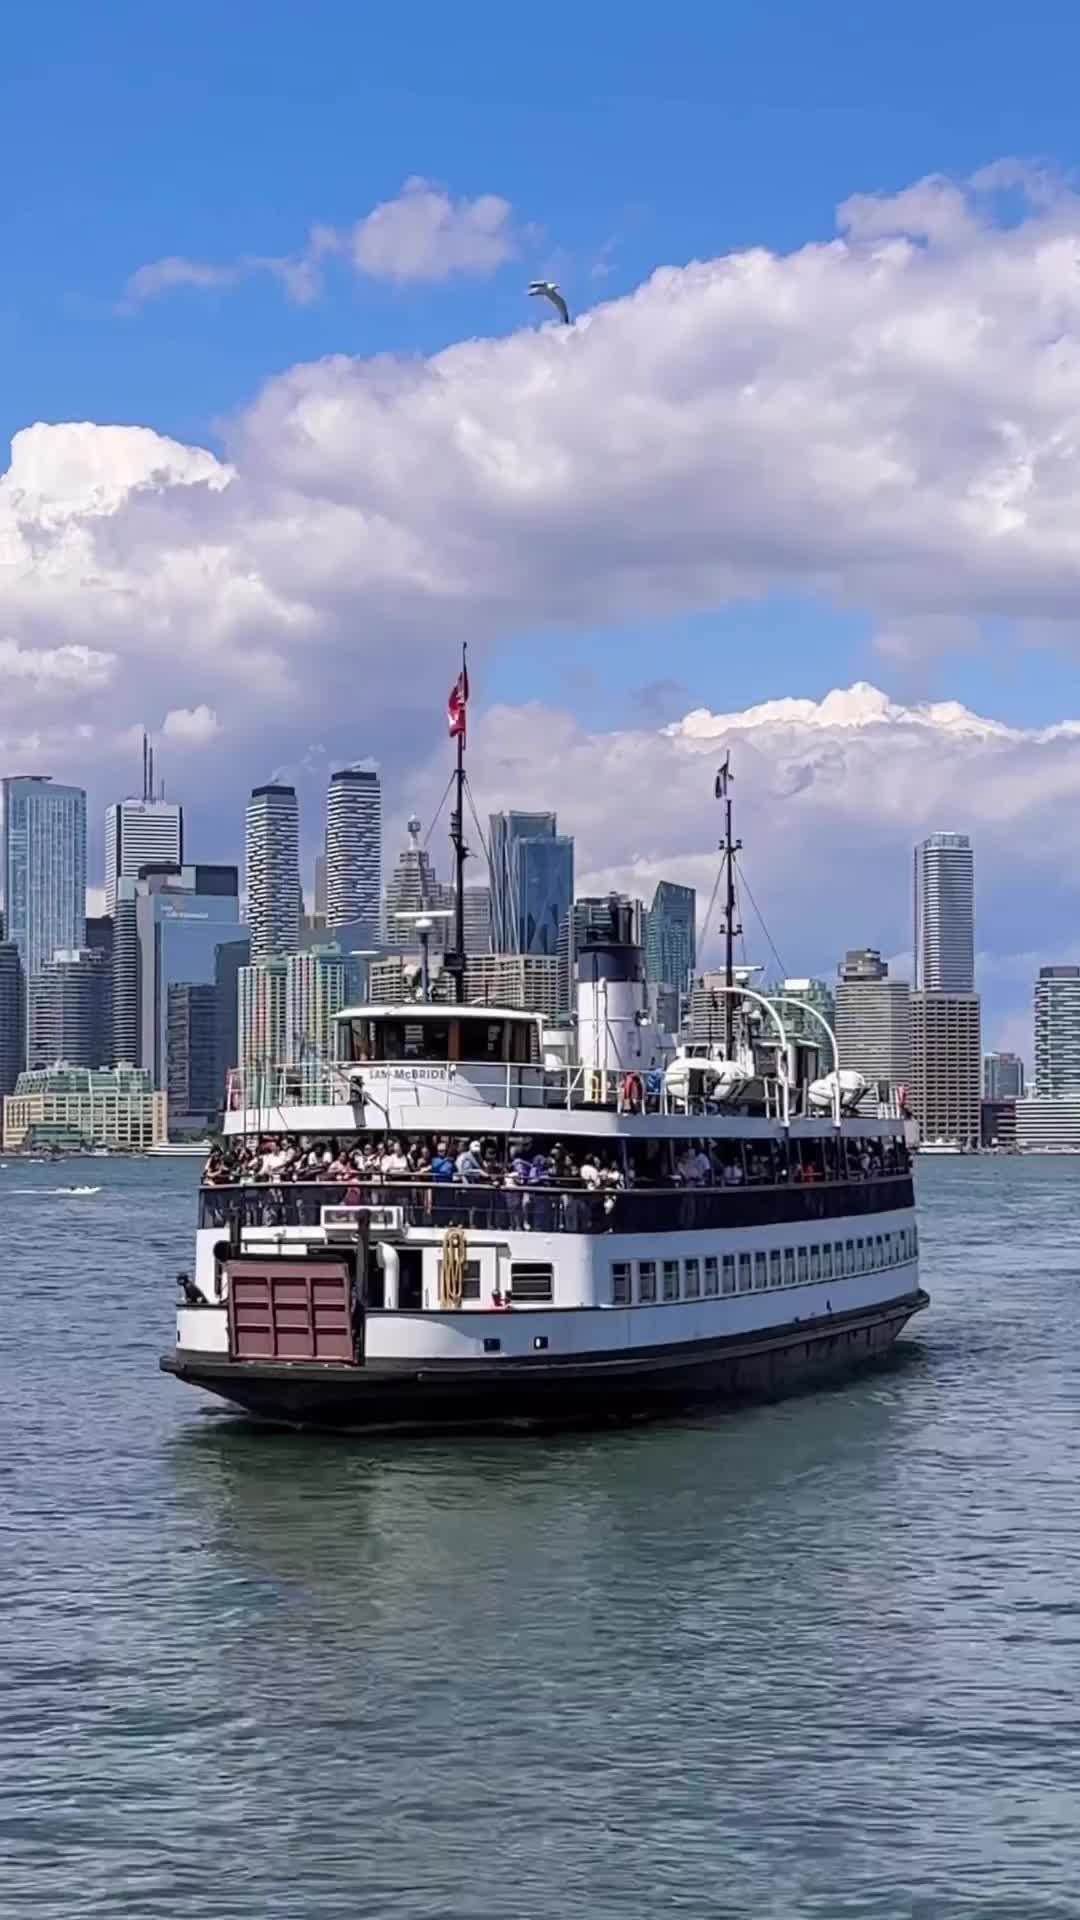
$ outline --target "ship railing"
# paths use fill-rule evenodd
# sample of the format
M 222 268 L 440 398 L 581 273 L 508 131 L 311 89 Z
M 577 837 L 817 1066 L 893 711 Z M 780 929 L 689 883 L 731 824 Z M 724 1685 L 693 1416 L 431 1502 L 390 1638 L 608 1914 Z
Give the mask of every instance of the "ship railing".
M 520 1188 L 415 1181 L 259 1184 L 201 1189 L 200 1225 L 227 1233 L 237 1230 L 322 1229 L 324 1207 L 398 1208 L 404 1227 L 442 1233 L 450 1225 L 491 1234 L 510 1232 L 597 1234 L 659 1233 L 816 1220 L 889 1211 L 912 1204 L 911 1175 L 906 1172 L 810 1183 L 792 1182 L 740 1187 L 636 1187 L 605 1192 L 576 1187 L 543 1186 Z
M 389 1097 L 398 1103 L 451 1108 L 480 1106 L 566 1110 L 594 1108 L 625 1113 L 703 1115 L 725 1110 L 703 1098 L 670 1097 L 662 1070 L 616 1070 L 573 1064 L 546 1067 L 538 1063 L 456 1062 L 418 1059 L 335 1063 L 325 1061 L 232 1069 L 227 1078 L 226 1103 L 228 1113 L 242 1112 L 271 1127 L 282 1108 L 325 1106 L 356 1110 L 367 1102 L 377 1107 Z M 764 1117 L 784 1120 L 789 1113 L 778 1082 L 764 1080 Z

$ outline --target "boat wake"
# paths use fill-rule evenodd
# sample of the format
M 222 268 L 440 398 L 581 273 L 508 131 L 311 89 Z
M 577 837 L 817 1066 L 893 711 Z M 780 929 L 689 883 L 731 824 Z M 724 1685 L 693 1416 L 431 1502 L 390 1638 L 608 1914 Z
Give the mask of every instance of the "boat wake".
M 9 1189 L 12 1195 L 48 1197 L 71 1196 L 91 1196 L 99 1194 L 102 1190 L 101 1186 L 79 1185 L 80 1186 L 39 1187 Z

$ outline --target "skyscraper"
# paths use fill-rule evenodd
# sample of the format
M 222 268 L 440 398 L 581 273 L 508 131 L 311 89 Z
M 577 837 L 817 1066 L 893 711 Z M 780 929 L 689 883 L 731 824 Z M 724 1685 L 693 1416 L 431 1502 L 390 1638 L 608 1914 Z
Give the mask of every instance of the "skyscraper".
M 1025 1076 L 1023 1060 L 1016 1053 L 1005 1051 L 988 1053 L 983 1060 L 983 1097 L 985 1101 L 996 1102 L 1014 1101 L 1023 1097 L 1025 1090 Z M 1038 987 L 1036 987 L 1036 1006 L 1038 1009 Z
M 387 882 L 385 906 L 385 944 L 389 947 L 415 951 L 417 944 L 414 916 L 423 912 L 444 916 L 449 914 L 454 904 L 453 888 L 439 881 L 429 854 L 420 844 L 421 821 L 413 815 L 407 823 L 408 845 L 400 854 Z M 436 916 L 430 940 L 431 949 L 438 950 L 446 945 L 450 918 Z
M 378 932 L 380 913 L 382 860 L 381 784 L 377 771 L 354 767 L 332 773 L 328 790 L 325 863 L 326 919 L 328 929 L 360 922 L 369 926 L 373 936 Z
M 572 909 L 574 886 L 574 842 L 571 836 L 558 835 L 556 814 L 511 812 L 490 816 L 490 840 L 493 952 L 559 957 L 561 941 L 565 953 L 565 928 Z
M 170 1131 L 181 1133 L 201 1130 L 213 1122 L 224 1101 L 224 1084 L 218 1077 L 217 992 L 214 984 L 184 982 L 171 985 L 167 993 L 166 1074 Z
M 334 1017 L 348 1002 L 348 970 L 346 960 L 337 948 L 331 945 L 291 956 L 286 964 L 285 989 L 285 1062 L 296 1067 L 296 1084 L 301 1100 L 327 1098 L 327 1086 L 333 1084 L 333 1075 L 328 1073 L 327 1064 L 337 1056 L 337 1033 Z
M 841 963 L 835 995 L 835 1028 L 840 1067 L 860 1072 L 868 1082 L 888 1082 L 892 1088 L 910 1085 L 912 1067 L 911 991 L 908 982 L 888 979 L 888 966 L 876 949 L 849 950 Z
M 489 886 L 480 884 L 464 887 L 464 916 L 465 950 L 467 955 L 486 955 L 491 952 L 492 936 L 492 912 L 491 891 Z
M 179 804 L 145 797 L 141 799 L 127 798 L 109 807 L 106 812 L 105 859 L 105 905 L 107 914 L 114 915 L 117 893 L 117 882 L 120 876 L 136 878 L 142 866 L 155 863 L 183 864 L 183 811 Z
M 1080 1094 L 1080 965 L 1049 965 L 1040 968 L 1034 991 L 1034 1093 L 1040 1100 Z
M 294 952 L 298 947 L 300 886 L 298 804 L 294 786 L 270 782 L 253 790 L 246 811 L 247 908 L 250 931 L 252 964 Z
M 270 1101 L 275 1083 L 273 1071 L 284 1063 L 287 1053 L 287 1013 L 286 990 L 287 960 L 276 958 L 262 963 L 241 967 L 238 973 L 238 1041 L 239 1067 L 249 1078 L 249 1096 L 265 1090 L 265 1100 Z M 251 1077 L 257 1070 L 265 1074 L 260 1089 Z
M 85 941 L 86 854 L 86 795 L 82 789 L 58 784 L 43 776 L 19 776 L 3 779 L 2 873 L 6 936 L 17 945 L 26 984 L 61 950 L 82 949 Z
M 981 1025 L 979 996 L 975 993 L 915 991 L 911 994 L 912 1064 L 909 1099 L 922 1142 L 954 1143 L 962 1147 L 977 1148 L 981 1137 L 980 1110 Z
M 62 1061 L 74 1066 L 105 1068 L 112 1065 L 111 968 L 109 955 L 101 949 L 59 950 L 30 982 L 27 1055 L 27 1068 L 43 1067 Z
M 664 880 L 657 883 L 646 921 L 646 979 L 651 987 L 674 990 L 680 1010 L 689 992 L 691 978 L 696 966 L 696 890 L 677 883 Z
M 15 942 L 1 941 L 0 946 L 0 1096 L 12 1092 L 25 1060 L 25 1035 L 26 1025 L 22 968 Z
M 914 856 L 914 962 L 916 990 L 933 993 L 968 994 L 974 991 L 974 858 L 969 836 L 957 833 L 935 833 L 916 846 Z
M 134 884 L 137 949 L 138 1064 L 152 1071 L 156 1088 L 166 1088 L 171 1077 L 178 1088 L 196 1086 L 202 1100 L 208 1054 L 216 1060 L 216 1033 L 211 1047 L 207 996 L 188 1001 L 184 1013 L 174 999 L 175 1017 L 170 1013 L 170 995 L 176 987 L 217 987 L 219 948 L 240 939 L 238 877 L 236 866 L 199 865 L 150 872 Z M 170 1041 L 185 1030 L 199 1058 L 183 1065 L 170 1060 Z M 117 997 L 130 995 L 129 983 L 122 981 L 117 964 Z M 117 908 L 123 908 L 125 892 L 132 882 L 121 880 Z

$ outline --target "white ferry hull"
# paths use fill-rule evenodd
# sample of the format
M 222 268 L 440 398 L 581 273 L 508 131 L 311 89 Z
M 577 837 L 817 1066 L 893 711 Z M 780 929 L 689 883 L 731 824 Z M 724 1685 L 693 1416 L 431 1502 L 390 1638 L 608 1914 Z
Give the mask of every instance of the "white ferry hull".
M 929 1304 L 929 1295 L 918 1289 L 883 1301 L 763 1330 L 612 1353 L 503 1359 L 496 1365 L 460 1360 L 374 1359 L 359 1365 L 237 1361 L 222 1355 L 179 1349 L 161 1359 L 162 1370 L 222 1397 L 253 1417 L 294 1427 L 360 1431 L 531 1426 L 564 1427 L 657 1417 L 706 1402 L 721 1405 L 791 1394 L 882 1360 L 911 1316 Z

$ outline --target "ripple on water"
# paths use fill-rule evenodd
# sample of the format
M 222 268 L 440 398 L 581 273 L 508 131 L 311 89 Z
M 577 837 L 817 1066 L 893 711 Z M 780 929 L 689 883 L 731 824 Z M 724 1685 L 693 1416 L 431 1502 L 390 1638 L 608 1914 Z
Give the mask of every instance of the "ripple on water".
M 263 1432 L 216 1410 L 156 1374 L 171 1315 L 170 1274 L 190 1257 L 191 1163 L 93 1163 L 94 1196 L 53 1195 L 54 1169 L 0 1168 L 9 1262 L 0 1425 L 0 1826 L 5 1916 L 166 1916 L 179 1920 L 312 1920 L 373 1915 L 416 1920 L 685 1915 L 1043 1919 L 1075 1913 L 1080 1743 L 1076 1376 L 1080 1171 L 1070 1163 L 940 1161 L 919 1170 L 926 1279 L 935 1301 L 893 1366 L 848 1387 L 767 1408 L 606 1436 L 358 1443 Z

